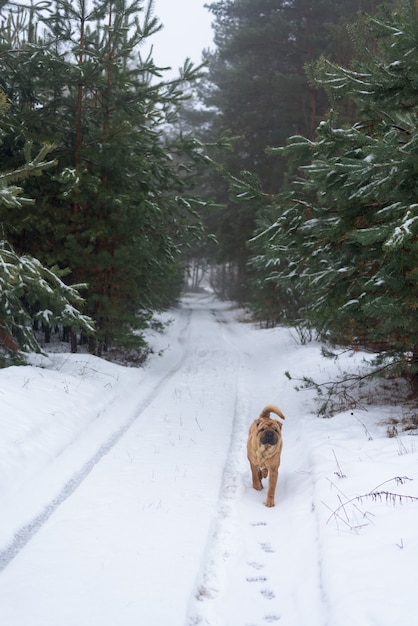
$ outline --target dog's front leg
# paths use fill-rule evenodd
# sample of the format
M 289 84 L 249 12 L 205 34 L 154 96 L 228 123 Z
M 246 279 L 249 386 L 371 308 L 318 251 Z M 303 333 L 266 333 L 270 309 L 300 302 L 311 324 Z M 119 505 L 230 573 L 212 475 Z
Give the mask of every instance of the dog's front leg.
M 267 496 L 266 503 L 265 503 L 267 507 L 275 507 L 275 493 L 278 477 L 278 468 L 270 468 L 269 473 L 269 479 Z
M 250 465 L 252 474 L 252 485 L 254 489 L 258 490 L 262 490 L 263 486 L 261 480 L 261 473 L 259 468 L 250 461 Z

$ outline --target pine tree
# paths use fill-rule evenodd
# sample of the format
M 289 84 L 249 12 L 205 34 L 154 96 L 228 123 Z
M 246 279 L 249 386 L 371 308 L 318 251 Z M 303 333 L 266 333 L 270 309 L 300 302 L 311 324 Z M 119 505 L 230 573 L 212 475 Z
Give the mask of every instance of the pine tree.
M 358 62 L 347 68 L 322 59 L 314 70 L 315 79 L 329 90 L 331 97 L 354 99 L 359 107 L 361 120 L 350 127 L 339 127 L 332 112 L 320 125 L 315 141 L 299 136 L 292 137 L 283 152 L 299 166 L 304 175 L 295 182 L 290 197 L 276 214 L 276 220 L 258 236 L 264 244 L 262 261 L 258 260 L 260 275 L 265 264 L 264 280 L 271 280 L 281 289 L 288 288 L 306 299 L 304 317 L 321 332 L 321 336 L 334 342 L 368 346 L 383 352 L 387 359 L 393 359 L 416 380 L 417 347 L 416 314 L 418 306 L 418 158 L 418 86 L 417 9 L 415 1 L 408 0 L 395 10 L 384 9 L 378 17 L 365 16 L 354 31 L 363 35 L 358 42 L 362 54 Z
M 348 19 L 353 19 L 360 8 L 368 8 L 376 3 L 354 0 L 338 3 L 328 0 L 230 0 L 210 3 L 209 8 L 214 15 L 215 51 L 207 56 L 209 63 L 208 74 L 202 86 L 202 100 L 213 113 L 211 127 L 212 137 L 228 131 L 233 139 L 233 150 L 221 158 L 227 171 L 238 177 L 243 170 L 259 176 L 264 193 L 277 194 L 286 183 L 286 161 L 279 156 L 273 159 L 266 152 L 267 147 L 284 145 L 288 136 L 299 133 L 312 138 L 319 121 L 326 112 L 329 104 L 323 89 L 309 83 L 305 71 L 305 65 L 323 54 L 331 55 L 336 62 L 341 63 L 351 56 L 352 48 L 344 26 Z M 249 254 L 247 243 L 256 228 L 258 205 L 251 203 L 242 203 L 239 198 L 229 196 L 227 185 L 214 180 L 212 186 L 218 190 L 217 201 L 225 206 L 216 214 L 217 222 L 214 230 L 220 243 L 220 254 L 223 261 L 237 264 L 240 282 L 248 278 L 247 262 Z M 248 284 L 242 292 L 248 293 Z M 346 114 L 352 112 L 349 106 Z
M 94 334 L 93 321 L 80 312 L 79 308 L 83 302 L 79 292 L 83 285 L 66 286 L 59 277 L 66 273 L 55 268 L 49 269 L 41 264 L 39 260 L 27 255 L 18 255 L 10 244 L 3 239 L 0 244 L 0 364 L 4 365 L 17 360 L 22 356 L 22 352 L 40 351 L 40 346 L 33 330 L 35 324 L 39 322 L 49 325 L 60 324 L 69 328 L 74 332 L 81 331 L 87 334 Z M 45 159 L 51 150 L 51 146 L 44 146 L 36 156 L 32 156 L 30 143 L 25 148 L 26 161 L 16 170 L 0 172 L 0 206 L 9 214 L 19 210 L 23 207 L 34 204 L 32 199 L 22 196 L 23 189 L 19 184 L 30 176 L 37 175 L 55 165 L 54 161 Z M 4 94 L 0 93 L 0 118 L 8 108 Z
M 98 0 L 92 4 L 84 0 L 51 1 L 48 15 L 37 15 L 38 27 L 29 29 L 29 21 L 16 49 L 5 50 L 0 60 L 4 69 L 2 80 L 11 104 L 9 119 L 15 133 L 14 144 L 6 147 L 14 152 L 20 135 L 29 135 L 39 142 L 54 142 L 59 171 L 28 187 L 28 191 L 37 201 L 35 211 L 22 212 L 10 232 L 15 245 L 61 267 L 71 267 L 73 280 L 87 283 L 87 311 L 97 322 L 97 344 L 90 347 L 99 354 L 113 343 L 142 343 L 139 331 L 146 326 L 154 310 L 168 305 L 179 293 L 183 276 L 181 253 L 183 246 L 201 230 L 193 211 L 200 201 L 193 193 L 193 180 L 198 169 L 206 162 L 202 145 L 189 137 L 168 137 L 164 130 L 185 98 L 181 87 L 195 76 L 195 69 L 187 62 L 179 79 L 166 82 L 150 57 L 141 58 L 141 48 L 160 27 L 152 12 L 152 3 L 141 0 Z M 29 86 L 28 98 L 21 97 L 24 86 Z M 29 43 L 29 31 L 35 33 Z

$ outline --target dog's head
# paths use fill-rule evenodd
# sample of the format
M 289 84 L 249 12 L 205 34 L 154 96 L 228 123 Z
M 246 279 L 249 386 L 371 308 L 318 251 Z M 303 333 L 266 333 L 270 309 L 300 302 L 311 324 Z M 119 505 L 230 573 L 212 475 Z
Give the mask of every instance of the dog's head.
M 265 445 L 276 445 L 279 441 L 281 434 L 282 424 L 278 420 L 274 420 L 269 418 L 260 418 L 255 421 L 257 432 L 257 436 L 260 444 Z

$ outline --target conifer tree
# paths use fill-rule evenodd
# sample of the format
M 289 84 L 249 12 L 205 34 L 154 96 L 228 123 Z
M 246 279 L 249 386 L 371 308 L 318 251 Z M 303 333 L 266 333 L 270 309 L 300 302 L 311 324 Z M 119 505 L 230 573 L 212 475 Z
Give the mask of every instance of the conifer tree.
M 282 151 L 301 168 L 302 176 L 295 182 L 289 198 L 281 198 L 281 210 L 269 211 L 270 224 L 263 222 L 256 246 L 260 254 L 254 258 L 262 281 L 272 281 L 281 290 L 286 289 L 305 300 L 304 317 L 320 331 L 322 337 L 335 342 L 369 346 L 383 352 L 386 358 L 393 358 L 416 382 L 417 346 L 416 314 L 418 307 L 418 80 L 418 20 L 415 0 L 404 0 L 396 10 L 385 9 L 376 17 L 365 16 L 355 28 L 361 53 L 359 62 L 345 68 L 322 58 L 315 68 L 313 77 L 335 98 L 353 98 L 359 106 L 361 117 L 352 127 L 339 127 L 332 112 L 319 126 L 316 140 L 294 135 Z
M 58 161 L 58 171 L 28 186 L 28 191 L 37 201 L 34 209 L 21 213 L 9 232 L 16 247 L 29 250 L 43 260 L 72 269 L 72 280 L 87 282 L 87 311 L 97 322 L 97 343 L 90 348 L 100 353 L 113 343 L 140 343 L 140 329 L 147 325 L 153 310 L 169 305 L 179 293 L 183 277 L 181 247 L 200 230 L 193 211 L 200 201 L 193 194 L 193 177 L 205 161 L 202 145 L 189 137 L 168 137 L 163 130 L 185 98 L 181 85 L 195 76 L 195 69 L 187 62 L 179 79 L 165 82 L 149 55 L 142 56 L 142 50 L 160 26 L 153 14 L 152 1 L 134 0 L 76 0 L 51 0 L 47 13 L 26 19 L 17 46 L 6 45 L 1 57 L 3 86 L 11 103 L 9 122 L 16 135 L 6 148 L 14 153 L 21 137 L 28 135 L 38 142 L 50 141 L 56 145 L 53 155 Z
M 210 128 L 213 137 L 228 131 L 233 138 L 233 150 L 222 156 L 222 162 L 227 170 L 237 177 L 244 171 L 251 172 L 259 177 L 263 191 L 267 194 L 277 194 L 287 182 L 286 161 L 279 157 L 271 159 L 265 148 L 283 145 L 289 136 L 298 133 L 313 139 L 318 121 L 326 114 L 329 104 L 323 89 L 309 83 L 304 69 L 306 65 L 325 53 L 339 64 L 351 57 L 352 49 L 345 27 L 347 20 L 353 21 L 358 10 L 371 8 L 377 2 L 366 0 L 348 0 L 337 3 L 329 0 L 221 0 L 208 5 L 214 16 L 214 33 L 215 51 L 207 55 L 209 63 L 208 74 L 202 86 L 202 100 L 213 113 Z M 222 260 L 237 264 L 240 280 L 246 280 L 248 272 L 247 261 L 249 253 L 246 243 L 253 233 L 259 206 L 255 203 L 242 203 L 238 197 L 229 197 L 227 185 L 215 180 L 212 186 L 218 190 L 217 201 L 225 206 L 218 212 L 214 231 L 220 243 L 219 247 Z M 352 111 L 347 106 L 346 115 Z M 248 295 L 248 284 L 244 292 Z
M 79 311 L 83 301 L 78 291 L 83 285 L 69 286 L 63 283 L 60 277 L 66 273 L 55 268 L 48 269 L 37 259 L 28 255 L 18 255 L 13 248 L 6 240 L 1 239 L 0 247 L 0 365 L 16 362 L 23 352 L 40 351 L 40 346 L 33 330 L 34 324 L 40 322 L 47 325 L 61 324 L 74 332 L 81 331 L 91 335 L 94 331 L 93 321 Z M 6 216 L 34 203 L 32 199 L 23 196 L 20 184 L 30 176 L 37 175 L 54 165 L 54 161 L 45 159 L 51 150 L 51 146 L 44 146 L 35 157 L 31 152 L 31 144 L 25 147 L 26 161 L 18 169 L 0 172 L 0 205 Z M 4 94 L 0 93 L 0 118 L 8 108 Z

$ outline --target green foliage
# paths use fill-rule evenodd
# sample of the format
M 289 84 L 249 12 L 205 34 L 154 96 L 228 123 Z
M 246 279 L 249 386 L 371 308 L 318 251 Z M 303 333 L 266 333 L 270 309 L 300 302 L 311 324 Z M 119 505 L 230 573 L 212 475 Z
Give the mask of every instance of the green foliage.
M 58 324 L 65 326 L 74 332 L 81 331 L 87 334 L 94 334 L 93 321 L 87 316 L 82 314 L 79 309 L 83 303 L 79 290 L 86 285 L 67 286 L 59 277 L 66 273 L 55 268 L 49 270 L 36 258 L 26 255 L 18 255 L 8 242 L 0 240 L 0 362 L 2 366 L 21 358 L 21 352 L 40 351 L 40 347 L 33 331 L 34 323 L 39 322 L 47 326 Z M 36 156 L 32 157 L 30 143 L 25 148 L 26 162 L 14 171 L 0 172 L 0 206 L 8 216 L 28 205 L 32 205 L 33 200 L 22 197 L 23 188 L 13 183 L 22 183 L 30 176 L 37 175 L 54 165 L 54 161 L 45 160 L 51 149 L 50 145 L 43 147 Z M 0 114 L 5 112 L 7 108 L 4 95 L 0 91 Z
M 49 269 L 45 267 L 35 258 L 24 255 L 18 255 L 6 241 L 0 241 L 0 325 L 1 331 L 0 348 L 5 336 L 13 339 L 21 350 L 25 352 L 33 351 L 40 352 L 40 347 L 33 331 L 33 323 L 37 321 L 49 326 L 57 324 L 69 328 L 75 332 L 82 330 L 87 334 L 94 334 L 94 327 L 92 320 L 87 316 L 81 314 L 77 307 L 81 307 L 83 300 L 78 291 L 86 286 L 78 285 L 69 286 L 63 283 L 59 276 L 65 272 L 59 272 L 57 268 Z
M 300 315 L 321 333 L 321 337 L 334 342 L 365 345 L 385 353 L 390 360 L 396 355 L 397 371 L 401 360 L 404 369 L 414 380 L 417 367 L 418 344 L 416 321 L 418 306 L 418 126 L 418 52 L 416 4 L 408 1 L 395 11 L 385 10 L 380 17 L 363 17 L 360 30 L 367 34 L 367 45 L 374 41 L 373 53 L 358 62 L 355 71 L 321 59 L 316 68 L 318 81 L 334 94 L 344 93 L 356 101 L 360 109 L 361 121 L 350 127 L 339 127 L 332 112 L 319 126 L 315 140 L 294 135 L 280 152 L 289 158 L 300 173 L 287 197 L 283 197 L 259 224 L 259 234 L 253 245 L 257 254 L 253 259 L 261 283 L 271 282 L 280 290 L 289 290 L 304 301 Z
M 33 206 L 24 206 L 11 218 L 0 211 L 7 235 L 17 249 L 27 251 L 50 265 L 71 269 L 73 281 L 87 283 L 86 311 L 97 323 L 97 345 L 91 346 L 98 354 L 114 343 L 130 345 L 134 341 L 141 342 L 139 330 L 147 325 L 153 310 L 168 306 L 179 294 L 183 272 L 181 257 L 184 247 L 201 235 L 202 230 L 195 209 L 202 203 L 193 190 L 194 180 L 200 169 L 208 166 L 203 145 L 187 136 L 167 134 L 166 128 L 186 98 L 183 87 L 199 75 L 199 70 L 186 62 L 179 78 L 166 82 L 150 56 L 142 58 L 141 49 L 161 26 L 154 16 L 152 3 L 141 0 L 97 0 L 91 3 L 85 1 L 51 0 L 44 11 L 18 9 L 3 27 L 0 62 L 0 82 L 11 106 L 6 117 L 10 132 L 0 154 L 13 162 L 29 136 L 36 146 L 46 142 L 55 144 L 51 155 L 59 162 L 57 169 L 25 183 L 25 192 L 36 201 Z
M 345 28 L 347 21 L 353 19 L 359 9 L 372 7 L 375 3 L 353 0 L 338 3 L 328 0 L 230 0 L 210 3 L 209 8 L 214 15 L 215 51 L 207 54 L 208 72 L 201 84 L 200 97 L 204 105 L 202 115 L 206 113 L 205 136 L 213 137 L 227 133 L 231 135 L 233 150 L 220 157 L 225 169 L 238 179 L 243 171 L 252 172 L 258 177 L 265 194 L 278 194 L 285 186 L 287 177 L 286 160 L 280 155 L 273 159 L 266 148 L 284 144 L 289 136 L 298 133 L 313 138 L 319 120 L 326 114 L 329 105 L 324 89 L 309 82 L 305 73 L 306 64 L 315 60 L 322 54 L 330 55 L 335 62 L 342 63 L 349 59 L 353 52 L 351 42 Z M 211 187 L 221 208 L 210 217 L 209 223 L 218 239 L 217 260 L 237 264 L 239 280 L 247 279 L 249 250 L 246 244 L 256 228 L 260 205 L 256 202 L 244 202 L 242 197 L 231 194 L 227 184 L 216 179 L 211 181 Z M 348 107 L 343 114 L 350 115 L 352 107 Z M 245 289 L 248 299 L 248 283 Z

